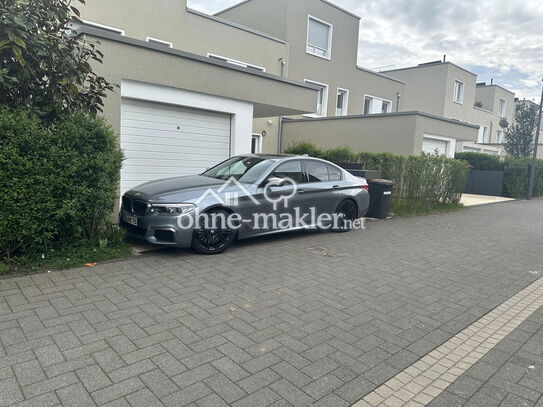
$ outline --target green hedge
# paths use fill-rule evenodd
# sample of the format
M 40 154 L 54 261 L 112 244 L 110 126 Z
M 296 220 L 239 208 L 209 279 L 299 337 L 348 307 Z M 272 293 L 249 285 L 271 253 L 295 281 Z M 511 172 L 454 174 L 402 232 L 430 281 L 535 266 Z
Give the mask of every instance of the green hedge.
M 520 199 L 526 198 L 528 187 L 528 181 L 531 165 L 531 158 L 525 157 L 518 158 L 510 157 L 501 158 L 497 156 L 480 153 L 468 152 L 457 153 L 455 157 L 468 162 L 473 170 L 487 170 L 504 171 L 504 196 Z M 533 196 L 543 196 L 543 160 L 537 160 Z
M 0 220 L 0 258 L 12 259 L 17 256 L 31 256 L 83 242 L 104 245 L 104 237 L 111 233 L 111 215 L 114 210 L 123 155 L 114 132 L 103 120 L 81 114 L 68 117 L 50 126 L 43 125 L 37 117 L 25 111 L 12 111 L 2 106 L 0 114 L 0 205 L 3 211 Z
M 368 153 L 364 152 L 358 153 L 347 147 L 324 150 L 318 148 L 310 142 L 303 141 L 291 144 L 285 151 L 290 154 L 304 154 L 325 159 L 334 162 L 351 162 L 362 163 L 365 169 L 379 170 L 384 178 L 394 181 L 393 196 L 396 202 L 403 207 L 430 208 L 442 204 L 454 204 L 459 202 L 467 179 L 469 165 L 463 161 L 430 155 L 414 156 L 403 156 L 386 153 Z
M 455 158 L 462 160 L 467 161 L 473 169 L 478 170 L 483 170 L 502 171 L 504 168 L 504 161 L 499 157 L 501 156 L 480 153 L 472 152 L 460 152 L 455 154 Z

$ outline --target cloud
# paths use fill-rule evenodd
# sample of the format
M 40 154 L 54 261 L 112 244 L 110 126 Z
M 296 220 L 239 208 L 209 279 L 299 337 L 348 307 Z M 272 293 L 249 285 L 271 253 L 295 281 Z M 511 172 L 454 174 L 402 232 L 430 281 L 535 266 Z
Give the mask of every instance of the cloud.
M 479 81 L 489 81 L 491 77 L 498 83 L 514 91 L 518 97 L 539 100 L 543 70 L 543 9 L 541 0 L 526 0 L 522 1 L 498 0 L 331 0 L 336 4 L 361 16 L 359 51 L 359 65 L 371 68 L 387 66 L 403 67 L 442 58 L 445 53 L 448 60 L 464 67 L 480 76 Z M 189 6 L 208 12 L 214 12 L 237 3 L 233 0 L 189 0 Z

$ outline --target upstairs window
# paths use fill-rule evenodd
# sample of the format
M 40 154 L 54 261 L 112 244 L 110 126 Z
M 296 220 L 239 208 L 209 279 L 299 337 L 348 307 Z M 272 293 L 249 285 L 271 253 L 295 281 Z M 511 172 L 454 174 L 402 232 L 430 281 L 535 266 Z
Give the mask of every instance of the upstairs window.
M 346 116 L 348 113 L 348 99 L 349 91 L 347 90 L 338 88 L 337 97 L 336 116 Z
M 330 24 L 309 15 L 308 22 L 307 45 L 307 53 L 327 59 L 331 59 L 332 34 L 333 26 Z
M 505 118 L 506 112 L 507 102 L 503 99 L 499 99 L 499 116 L 503 118 L 504 116 Z
M 305 80 L 305 84 L 306 83 L 313 85 L 319 88 L 317 99 L 317 103 L 316 110 L 313 116 L 322 117 L 326 116 L 327 107 L 328 91 L 328 85 L 323 84 L 315 82 L 309 80 Z
M 489 142 L 488 135 L 489 137 L 488 131 L 488 127 L 486 126 L 480 126 L 478 135 L 478 139 L 477 142 L 480 143 L 487 143 Z
M 502 130 L 497 130 L 496 140 L 496 144 L 497 143 L 501 144 L 503 141 L 503 134 L 504 134 Z
M 454 86 L 453 101 L 457 103 L 463 104 L 464 98 L 464 83 L 460 81 L 456 80 L 454 82 Z
M 363 111 L 365 115 L 371 114 L 375 114 L 390 113 L 392 105 L 391 101 L 386 100 L 376 97 L 366 95 L 364 98 L 364 111 Z

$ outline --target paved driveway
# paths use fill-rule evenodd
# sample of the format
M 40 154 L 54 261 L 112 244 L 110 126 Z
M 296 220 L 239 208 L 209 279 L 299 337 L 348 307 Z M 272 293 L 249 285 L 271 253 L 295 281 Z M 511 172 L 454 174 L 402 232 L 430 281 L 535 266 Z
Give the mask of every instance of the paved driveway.
M 367 230 L 345 234 L 300 233 L 239 243 L 222 256 L 204 257 L 180 251 L 172 251 L 81 269 L 0 280 L 0 406 L 25 402 L 29 405 L 196 406 L 302 406 L 306 405 L 345 406 L 353 403 L 540 277 L 542 265 L 543 200 L 529 202 L 515 202 L 472 208 L 444 215 L 371 222 Z

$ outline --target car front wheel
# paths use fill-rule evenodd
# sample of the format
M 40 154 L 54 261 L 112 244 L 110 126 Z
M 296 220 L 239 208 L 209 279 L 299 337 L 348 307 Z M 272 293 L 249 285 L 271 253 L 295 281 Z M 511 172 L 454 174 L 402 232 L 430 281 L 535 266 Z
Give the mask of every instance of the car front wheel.
M 236 234 L 234 230 L 229 227 L 227 222 L 229 214 L 227 211 L 220 209 L 215 209 L 205 213 L 199 220 L 199 227 L 194 230 L 192 241 L 192 247 L 194 251 L 201 254 L 210 255 L 219 254 L 223 252 L 234 242 Z

